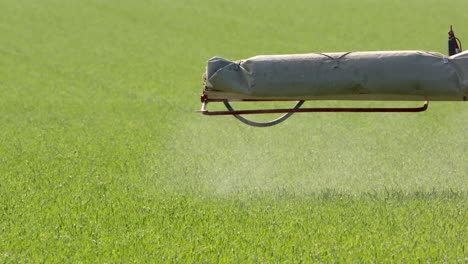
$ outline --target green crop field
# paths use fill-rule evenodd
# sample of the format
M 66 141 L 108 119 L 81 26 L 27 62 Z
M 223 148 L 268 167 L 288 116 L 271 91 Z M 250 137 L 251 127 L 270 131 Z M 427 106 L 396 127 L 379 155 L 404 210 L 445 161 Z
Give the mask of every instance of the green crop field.
M 230 117 L 208 117 L 193 112 L 201 106 L 202 76 L 208 59 L 215 56 L 236 60 L 264 54 L 383 50 L 425 50 L 447 53 L 447 31 L 452 23 L 458 37 L 468 45 L 468 0 L 410 0 L 337 0 L 333 1 L 279 0 L 227 1 L 111 0 L 0 0 L 0 263 L 361 263 L 466 263 L 468 259 L 468 104 L 461 102 L 431 102 L 428 111 L 421 113 L 325 113 L 297 114 L 281 125 L 261 129 L 247 126 Z M 398 103 L 361 102 L 357 105 L 420 106 L 418 102 Z M 307 106 L 321 105 L 348 106 L 353 102 L 306 102 Z

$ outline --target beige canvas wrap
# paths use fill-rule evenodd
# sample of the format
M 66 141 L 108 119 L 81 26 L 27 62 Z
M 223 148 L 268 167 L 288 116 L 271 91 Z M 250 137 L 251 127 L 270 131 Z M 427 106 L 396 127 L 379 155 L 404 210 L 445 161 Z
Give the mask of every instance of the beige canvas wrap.
M 466 100 L 468 93 L 468 51 L 449 57 L 438 53 L 419 51 L 381 51 L 379 52 L 319 53 L 291 55 L 276 55 L 256 56 L 248 59 L 233 62 L 219 57 L 214 57 L 208 61 L 206 75 L 205 92 L 209 98 L 222 98 L 227 99 L 252 98 L 263 99 L 267 98 L 326 99 L 337 99 L 414 100 L 426 99 L 433 100 Z

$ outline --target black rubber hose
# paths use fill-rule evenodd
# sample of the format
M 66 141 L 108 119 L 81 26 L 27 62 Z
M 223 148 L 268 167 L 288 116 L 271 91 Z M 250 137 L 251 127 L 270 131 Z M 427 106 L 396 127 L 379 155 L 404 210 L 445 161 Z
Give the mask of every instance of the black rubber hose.
M 289 118 L 293 113 L 294 112 L 289 112 L 278 118 L 274 120 L 266 122 L 258 122 L 249 120 L 240 115 L 234 113 L 234 117 L 235 117 L 240 121 L 248 125 L 256 127 L 268 127 L 279 124 Z M 227 101 L 223 101 L 226 107 L 229 111 L 235 111 L 231 105 Z M 297 109 L 304 103 L 303 99 L 302 101 L 298 101 L 294 107 L 292 109 L 296 110 Z

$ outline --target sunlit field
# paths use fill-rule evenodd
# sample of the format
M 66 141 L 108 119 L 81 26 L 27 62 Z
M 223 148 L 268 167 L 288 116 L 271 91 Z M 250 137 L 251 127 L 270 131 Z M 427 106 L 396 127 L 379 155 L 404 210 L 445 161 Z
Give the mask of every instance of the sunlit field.
M 282 124 L 269 128 L 251 128 L 230 117 L 208 117 L 194 112 L 201 106 L 202 76 L 208 59 L 215 56 L 238 60 L 258 55 L 345 51 L 397 50 L 426 50 L 447 54 L 447 32 L 451 23 L 457 35 L 468 48 L 468 1 L 407 0 L 315 1 L 218 1 L 74 0 L 0 1 L 0 263 L 326 263 L 467 263 L 468 219 L 467 208 L 468 186 L 468 104 L 464 102 L 430 102 L 428 111 L 420 113 L 324 113 L 296 114 Z M 307 102 L 306 106 L 420 106 L 419 102 Z

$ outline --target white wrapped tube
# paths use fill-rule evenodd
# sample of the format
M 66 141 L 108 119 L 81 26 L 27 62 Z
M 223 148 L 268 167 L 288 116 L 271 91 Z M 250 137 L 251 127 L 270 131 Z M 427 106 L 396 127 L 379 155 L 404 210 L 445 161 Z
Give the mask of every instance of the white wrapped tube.
M 382 51 L 380 52 L 317 53 L 310 54 L 258 56 L 235 62 L 217 57 L 210 59 L 207 66 L 205 89 L 205 94 L 208 99 L 266 99 L 331 100 L 442 100 L 450 101 L 459 100 L 467 100 L 468 92 L 468 51 L 449 57 L 438 53 L 419 51 Z

